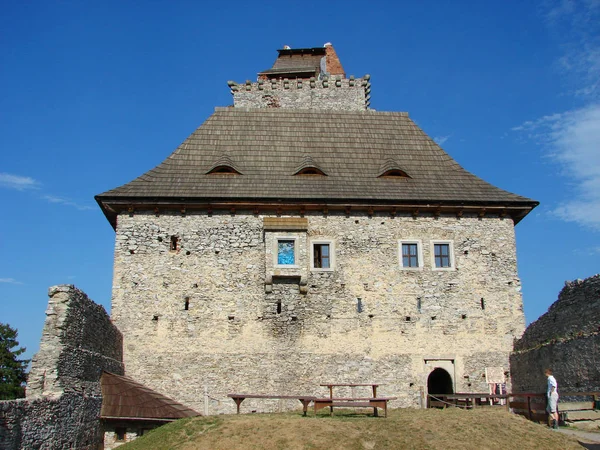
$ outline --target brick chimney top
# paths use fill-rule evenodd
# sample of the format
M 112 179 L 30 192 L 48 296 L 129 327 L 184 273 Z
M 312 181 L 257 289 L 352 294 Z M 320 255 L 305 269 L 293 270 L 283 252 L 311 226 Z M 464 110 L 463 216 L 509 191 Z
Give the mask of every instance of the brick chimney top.
M 283 48 L 278 50 L 278 56 L 271 68 L 259 73 L 259 79 L 309 79 L 312 77 L 318 78 L 322 75 L 340 75 L 345 79 L 345 73 L 338 57 L 331 43 L 327 42 L 323 47 L 303 48 L 292 48 L 286 44 Z

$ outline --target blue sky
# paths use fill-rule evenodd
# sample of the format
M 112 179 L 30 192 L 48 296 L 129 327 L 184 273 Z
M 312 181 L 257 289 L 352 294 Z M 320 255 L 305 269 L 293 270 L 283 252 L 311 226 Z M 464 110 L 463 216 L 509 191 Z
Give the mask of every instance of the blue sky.
M 49 285 L 73 283 L 97 302 L 110 309 L 114 233 L 92 197 L 127 182 L 161 162 L 218 107 L 233 103 L 226 80 L 245 81 L 272 65 L 279 47 L 317 47 L 331 40 L 348 74 L 372 76 L 372 108 L 383 111 L 408 111 L 411 117 L 465 168 L 497 186 L 542 202 L 517 228 L 518 258 L 527 321 L 534 321 L 555 299 L 565 280 L 588 277 L 600 271 L 600 0 L 522 2 L 441 1 L 247 2 L 232 0 L 225 3 L 192 1 L 102 2 L 54 1 L 1 2 L 0 9 L 0 253 L 0 320 L 16 328 L 29 356 L 38 350 Z

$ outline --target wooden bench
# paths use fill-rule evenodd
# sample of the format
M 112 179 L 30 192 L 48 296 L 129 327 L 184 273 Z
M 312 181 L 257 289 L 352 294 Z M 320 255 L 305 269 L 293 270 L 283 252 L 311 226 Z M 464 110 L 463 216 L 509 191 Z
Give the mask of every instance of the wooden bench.
M 329 389 L 329 398 L 314 399 L 314 407 L 315 413 L 320 409 L 330 407 L 330 415 L 333 415 L 333 407 L 366 407 L 373 408 L 374 416 L 378 417 L 378 408 L 384 409 L 385 417 L 387 417 L 387 401 L 396 399 L 396 397 L 377 397 L 377 388 L 381 385 L 372 383 L 331 383 L 319 385 Z M 333 387 L 348 387 L 353 389 L 357 387 L 370 387 L 372 390 L 372 397 L 353 397 L 349 398 L 333 397 Z
M 559 392 L 559 401 L 558 406 L 559 422 L 563 423 L 571 417 L 576 420 L 580 419 L 585 419 L 586 413 L 589 413 L 600 407 L 600 391 L 576 392 L 566 392 Z M 546 410 L 547 400 L 545 393 L 524 393 L 511 393 L 509 405 L 513 413 L 527 417 L 529 420 L 540 423 L 549 423 L 549 416 Z M 577 402 L 566 402 L 565 398 L 592 397 L 591 401 L 589 400 Z
M 302 403 L 303 407 L 303 416 L 307 416 L 307 409 L 310 403 L 315 400 L 315 396 L 308 396 L 298 395 L 294 396 L 284 395 L 273 395 L 251 394 L 228 394 L 227 396 L 233 399 L 237 406 L 237 414 L 240 414 L 240 406 L 243 401 L 248 398 L 265 399 L 294 399 L 298 400 Z
M 373 408 L 374 412 L 374 416 L 378 416 L 377 408 L 380 408 L 384 410 L 384 417 L 387 417 L 387 405 L 388 401 L 396 399 L 398 397 L 379 397 L 377 398 L 317 398 L 313 400 L 315 413 L 321 409 L 328 407 L 330 408 L 330 415 L 333 415 L 333 407 L 340 407 L 350 408 L 359 407 L 364 407 Z

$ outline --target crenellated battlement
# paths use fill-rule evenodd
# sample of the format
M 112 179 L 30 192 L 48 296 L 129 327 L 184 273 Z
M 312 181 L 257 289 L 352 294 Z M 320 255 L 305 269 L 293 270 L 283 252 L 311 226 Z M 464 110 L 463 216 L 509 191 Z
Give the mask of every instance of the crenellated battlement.
M 357 79 L 352 75 L 348 78 L 344 78 L 340 75 L 324 75 L 307 79 L 298 78 L 294 79 L 260 79 L 256 82 L 247 81 L 239 84 L 233 81 L 228 82 L 234 101 L 234 107 L 265 108 L 282 108 L 305 109 L 358 111 L 368 110 L 370 106 L 371 91 L 370 74 Z

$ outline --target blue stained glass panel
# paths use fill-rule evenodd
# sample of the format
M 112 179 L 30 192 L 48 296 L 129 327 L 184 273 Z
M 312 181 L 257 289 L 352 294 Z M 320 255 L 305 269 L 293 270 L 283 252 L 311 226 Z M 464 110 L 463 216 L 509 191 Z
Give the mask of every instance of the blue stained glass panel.
M 295 241 L 291 240 L 278 240 L 277 261 L 278 265 L 295 265 L 295 249 L 294 247 Z

